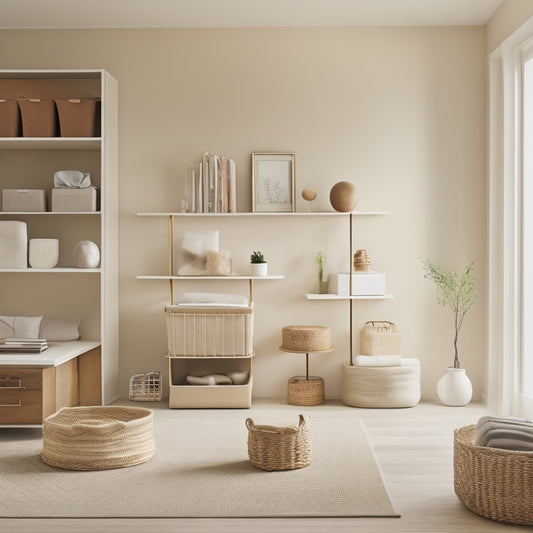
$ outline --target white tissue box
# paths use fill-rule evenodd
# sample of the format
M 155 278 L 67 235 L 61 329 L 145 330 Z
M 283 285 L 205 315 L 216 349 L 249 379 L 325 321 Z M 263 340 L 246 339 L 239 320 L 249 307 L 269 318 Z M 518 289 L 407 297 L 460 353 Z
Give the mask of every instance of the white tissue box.
M 81 189 L 73 188 L 53 188 L 51 197 L 52 199 L 52 212 L 96 212 L 97 198 L 96 188 L 91 186 L 91 187 Z
M 381 296 L 386 294 L 386 278 L 385 274 L 374 272 L 357 272 L 352 274 L 352 296 Z M 337 273 L 329 275 L 329 293 L 341 296 L 350 296 L 349 279 L 349 273 Z
M 42 212 L 46 211 L 46 193 L 44 189 L 2 189 L 2 211 L 7 212 Z

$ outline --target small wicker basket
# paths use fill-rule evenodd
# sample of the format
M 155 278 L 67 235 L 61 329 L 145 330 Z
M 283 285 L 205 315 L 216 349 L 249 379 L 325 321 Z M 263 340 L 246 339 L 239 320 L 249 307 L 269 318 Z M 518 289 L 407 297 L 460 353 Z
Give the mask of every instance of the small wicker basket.
M 469 425 L 454 431 L 454 488 L 457 495 L 466 507 L 475 513 L 489 519 L 514 524 L 533 525 L 533 452 L 513 451 L 474 445 L 476 425 Z
M 311 440 L 307 417 L 303 415 L 299 415 L 299 426 L 289 426 L 255 425 L 251 418 L 246 419 L 246 425 L 248 429 L 248 453 L 251 464 L 258 469 L 270 471 L 282 471 L 302 468 L 308 466 L 311 462 Z
M 129 389 L 129 401 L 161 401 L 162 397 L 161 374 L 159 371 L 155 371 L 142 374 L 137 374 L 131 377 Z

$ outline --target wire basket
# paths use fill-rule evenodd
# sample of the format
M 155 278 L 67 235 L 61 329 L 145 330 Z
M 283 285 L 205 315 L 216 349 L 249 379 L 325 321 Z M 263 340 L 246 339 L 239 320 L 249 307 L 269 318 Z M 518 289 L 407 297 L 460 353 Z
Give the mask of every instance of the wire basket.
M 131 377 L 129 389 L 129 400 L 134 401 L 161 401 L 162 397 L 161 380 L 161 373 L 158 371 L 153 371 L 142 374 L 137 374 Z

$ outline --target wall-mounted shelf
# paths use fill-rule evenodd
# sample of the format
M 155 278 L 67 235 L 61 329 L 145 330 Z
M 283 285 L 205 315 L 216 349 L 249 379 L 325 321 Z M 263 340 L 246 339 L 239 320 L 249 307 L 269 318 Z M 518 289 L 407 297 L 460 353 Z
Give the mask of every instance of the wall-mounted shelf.
M 395 296 L 391 294 L 379 295 L 369 295 L 347 296 L 342 296 L 335 294 L 321 294 L 309 293 L 305 295 L 306 299 L 313 300 L 380 300 L 391 299 Z
M 242 275 L 220 276 L 204 276 L 200 275 L 196 276 L 182 276 L 160 275 L 138 275 L 137 279 L 169 280 L 239 280 L 265 280 L 284 279 L 284 275 L 251 276 Z
M 101 138 L 50 137 L 46 138 L 16 137 L 0 137 L 0 150 L 42 150 L 51 151 L 55 150 L 60 151 L 97 151 L 101 149 Z
M 291 217 L 298 216 L 346 216 L 351 214 L 354 216 L 371 216 L 386 215 L 390 213 L 386 211 L 364 211 L 358 212 L 356 211 L 352 213 L 330 212 L 270 212 L 266 213 L 248 212 L 226 213 L 193 213 L 171 212 L 141 212 L 137 213 L 138 216 L 159 217 L 167 217 L 171 216 L 178 217 L 257 217 L 273 216 L 277 217 L 282 216 L 287 216 Z

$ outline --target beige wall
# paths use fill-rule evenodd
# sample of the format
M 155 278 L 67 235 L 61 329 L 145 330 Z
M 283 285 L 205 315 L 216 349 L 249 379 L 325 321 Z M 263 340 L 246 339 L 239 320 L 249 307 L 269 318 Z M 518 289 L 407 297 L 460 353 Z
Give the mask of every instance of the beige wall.
M 238 210 L 250 210 L 250 152 L 265 150 L 283 150 L 296 152 L 298 211 L 307 209 L 299 193 L 308 186 L 318 190 L 315 210 L 328 210 L 328 190 L 340 179 L 352 180 L 360 190 L 360 210 L 391 210 L 389 216 L 355 220 L 355 247 L 370 250 L 376 269 L 387 273 L 388 290 L 396 296 L 390 301 L 355 303 L 355 326 L 359 328 L 368 319 L 394 320 L 404 332 L 404 355 L 422 359 L 422 394 L 433 396 L 438 379 L 452 362 L 452 314 L 436 305 L 434 288 L 424 279 L 419 256 L 450 266 L 475 259 L 479 274 L 480 299 L 465 321 L 460 343 L 462 362 L 472 379 L 476 398 L 485 388 L 485 186 L 485 32 L 483 28 L 363 28 L 282 29 L 46 31 L 0 31 L 0 68 L 106 68 L 119 82 L 121 390 L 125 396 L 131 374 L 166 367 L 163 307 L 168 298 L 166 282 L 136 280 L 136 274 L 165 273 L 166 220 L 136 217 L 135 212 L 179 210 L 184 169 L 198 162 L 203 151 L 229 155 L 238 162 Z M 304 371 L 304 357 L 279 352 L 281 328 L 289 324 L 323 324 L 331 327 L 336 352 L 311 356 L 311 372 L 325 377 L 327 397 L 339 398 L 340 363 L 348 358 L 348 303 L 306 301 L 303 294 L 314 290 L 316 273 L 315 255 L 324 248 L 328 272 L 348 269 L 348 223 L 342 217 L 235 219 L 217 222 L 222 246 L 233 253 L 235 270 L 244 271 L 251 249 L 262 249 L 270 262 L 270 272 L 285 274 L 285 280 L 256 283 L 256 328 L 255 397 L 284 397 L 287 379 Z M 179 289 L 247 292 L 247 283 L 189 283 Z M 183 223 L 183 228 L 215 228 L 213 220 Z
M 505 0 L 493 16 L 486 26 L 487 44 L 487 52 L 491 52 L 498 46 L 524 22 L 533 16 L 533 2 L 530 0 Z

